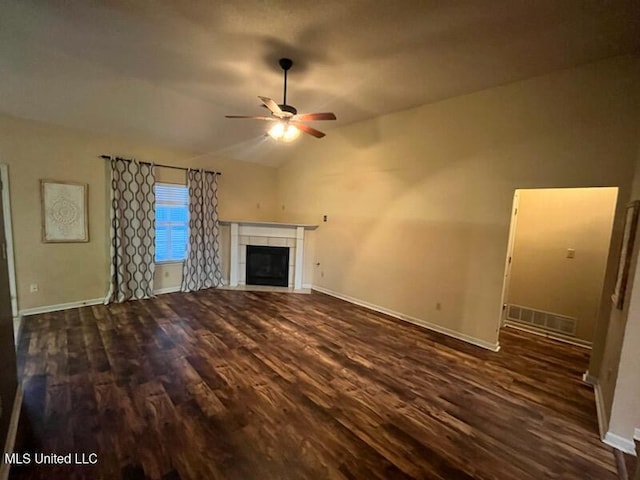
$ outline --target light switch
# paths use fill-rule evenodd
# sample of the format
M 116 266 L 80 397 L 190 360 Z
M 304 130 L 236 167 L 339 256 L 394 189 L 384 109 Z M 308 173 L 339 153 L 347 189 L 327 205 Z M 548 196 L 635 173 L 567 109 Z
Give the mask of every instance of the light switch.
M 568 248 L 567 251 L 566 258 L 573 259 L 575 256 L 575 249 Z

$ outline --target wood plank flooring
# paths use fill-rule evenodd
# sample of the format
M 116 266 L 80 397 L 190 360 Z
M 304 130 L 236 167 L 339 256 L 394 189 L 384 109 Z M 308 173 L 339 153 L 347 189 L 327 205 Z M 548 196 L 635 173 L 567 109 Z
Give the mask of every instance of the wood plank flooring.
M 310 295 L 212 290 L 192 294 L 165 294 L 155 299 L 108 306 L 96 306 L 26 317 L 19 346 L 19 370 L 25 393 L 20 429 L 21 451 L 98 454 L 97 465 L 32 465 L 12 468 L 12 479 L 367 479 L 483 479 L 538 480 L 543 478 L 615 480 L 616 464 L 610 448 L 599 442 L 593 393 L 581 380 L 590 352 L 507 328 L 501 335 L 502 351 L 493 353 L 315 292 Z

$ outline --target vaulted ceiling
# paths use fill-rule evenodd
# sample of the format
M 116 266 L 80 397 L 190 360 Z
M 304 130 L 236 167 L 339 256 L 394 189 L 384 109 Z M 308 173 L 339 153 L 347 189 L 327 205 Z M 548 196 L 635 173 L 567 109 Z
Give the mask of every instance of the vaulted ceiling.
M 257 95 L 282 100 L 282 76 L 276 60 L 286 55 L 296 62 L 289 76 L 288 101 L 302 111 L 334 111 L 339 121 L 315 124 L 330 133 L 333 127 L 617 55 L 636 52 L 640 49 L 640 3 L 636 0 L 589 1 L 585 0 L 396 0 L 236 0 L 222 1 L 182 0 L 166 1 L 106 0 L 102 1 L 4 0 L 0 4 L 0 111 L 16 116 L 99 132 L 131 137 L 239 159 L 276 165 L 288 147 L 274 144 L 264 136 L 265 123 L 224 119 L 225 114 L 263 114 Z M 309 137 L 301 142 L 323 142 Z

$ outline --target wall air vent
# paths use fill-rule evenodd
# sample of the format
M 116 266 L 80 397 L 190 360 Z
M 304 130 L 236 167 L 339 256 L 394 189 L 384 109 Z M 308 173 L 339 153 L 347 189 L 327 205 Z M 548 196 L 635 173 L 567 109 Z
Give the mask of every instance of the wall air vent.
M 554 313 L 538 310 L 516 305 L 509 305 L 507 315 L 507 320 L 540 329 L 559 333 L 570 336 L 575 336 L 577 319 Z

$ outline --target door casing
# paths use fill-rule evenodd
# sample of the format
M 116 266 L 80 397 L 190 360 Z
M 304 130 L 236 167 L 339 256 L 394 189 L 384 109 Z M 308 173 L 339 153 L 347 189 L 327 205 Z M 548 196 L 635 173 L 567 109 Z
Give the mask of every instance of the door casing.
M 8 167 L 6 164 L 0 164 L 0 180 L 2 183 L 2 188 L 1 192 L 4 222 L 4 228 L 6 240 L 6 251 L 8 268 L 11 303 L 12 314 L 14 318 L 18 317 L 19 308 L 18 304 L 17 289 L 15 270 L 15 262 L 11 214 L 10 193 Z

